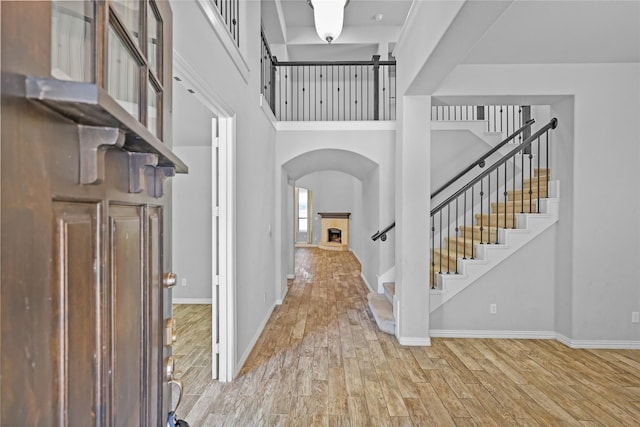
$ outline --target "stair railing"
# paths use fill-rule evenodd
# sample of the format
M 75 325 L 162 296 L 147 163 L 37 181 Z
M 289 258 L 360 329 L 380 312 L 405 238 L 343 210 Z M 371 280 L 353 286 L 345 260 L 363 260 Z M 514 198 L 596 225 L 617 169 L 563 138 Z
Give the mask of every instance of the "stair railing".
M 379 239 L 384 242 L 387 238 L 387 232 L 388 232 L 395 227 L 395 220 L 394 222 L 381 231 L 378 231 L 371 236 L 371 240 L 375 241 Z
M 459 274 L 457 259 L 475 259 L 475 244 L 498 244 L 498 228 L 516 228 L 516 213 L 540 213 L 540 198 L 548 198 L 549 182 L 549 131 L 557 127 L 558 120 L 554 117 L 550 122 L 514 148 L 479 175 L 431 210 L 431 243 L 430 284 L 433 290 L 437 286 L 437 274 Z M 520 164 L 519 172 L 516 167 L 519 160 Z M 472 226 L 474 218 L 478 226 Z M 515 187 L 519 182 L 520 188 Z
M 528 121 L 521 127 L 505 139 L 466 167 L 443 185 L 434 191 L 431 195 L 431 199 L 432 199 L 465 175 L 467 173 L 477 166 L 483 168 L 487 159 L 493 154 L 503 147 L 503 146 L 512 141 L 519 135 L 534 124 L 536 120 L 532 119 Z

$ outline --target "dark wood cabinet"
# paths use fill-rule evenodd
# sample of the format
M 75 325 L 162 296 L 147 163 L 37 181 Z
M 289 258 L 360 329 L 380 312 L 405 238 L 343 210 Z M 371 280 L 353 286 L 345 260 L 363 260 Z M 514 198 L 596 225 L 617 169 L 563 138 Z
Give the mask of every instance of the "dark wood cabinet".
M 0 391 L 0 426 L 165 426 L 171 395 L 164 368 L 171 358 L 171 344 L 165 342 L 165 325 L 171 316 L 170 291 L 163 286 L 163 277 L 169 268 L 163 242 L 169 233 L 164 214 L 167 204 L 163 189 L 166 179 L 188 169 L 168 148 L 169 135 L 161 135 L 171 116 L 159 107 L 171 105 L 171 79 L 161 76 L 171 76 L 171 12 L 166 1 L 140 0 L 138 19 L 143 30 L 148 19 L 144 13 L 153 13 L 154 24 L 149 34 L 161 34 L 162 40 L 152 40 L 139 31 L 133 51 L 139 74 L 138 116 L 127 110 L 125 96 L 115 100 L 116 89 L 105 87 L 108 66 L 100 62 L 109 60 L 108 29 L 114 27 L 118 38 L 131 37 L 134 32 L 111 20 L 121 18 L 108 2 L 85 2 L 85 22 L 91 22 L 90 57 L 81 60 L 91 71 L 83 81 L 63 81 L 52 74 L 52 2 L 0 2 L 2 73 L 1 110 L 1 186 Z M 150 63 L 143 55 L 155 51 Z M 154 100 L 147 102 L 152 87 Z

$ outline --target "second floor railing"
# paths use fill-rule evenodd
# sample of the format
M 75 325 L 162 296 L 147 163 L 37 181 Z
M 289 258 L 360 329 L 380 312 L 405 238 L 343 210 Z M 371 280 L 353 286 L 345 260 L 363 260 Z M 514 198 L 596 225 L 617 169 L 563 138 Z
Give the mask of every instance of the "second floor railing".
M 396 120 L 396 65 L 395 61 L 381 61 L 377 54 L 370 61 L 306 62 L 279 61 L 272 55 L 264 34 L 262 34 L 261 79 L 261 90 L 276 118 L 281 121 L 350 121 L 373 120 Z
M 520 127 L 530 119 L 530 106 L 510 105 L 433 105 L 431 113 L 431 121 L 482 121 L 486 122 L 486 132 L 498 132 L 506 135 L 510 134 Z
M 240 11 L 239 10 L 240 4 L 239 0 L 212 0 L 224 21 L 235 43 L 239 46 L 240 41 L 239 20 Z

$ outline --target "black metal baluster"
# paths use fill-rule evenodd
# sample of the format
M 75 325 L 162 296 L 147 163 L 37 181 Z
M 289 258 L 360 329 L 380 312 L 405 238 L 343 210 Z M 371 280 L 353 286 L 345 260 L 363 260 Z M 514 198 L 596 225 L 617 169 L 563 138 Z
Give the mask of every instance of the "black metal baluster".
M 491 187 L 491 180 L 490 173 L 487 177 L 487 226 L 488 230 L 487 235 L 487 243 L 490 244 L 491 242 L 491 220 L 490 209 Z
M 528 192 L 529 196 L 529 212 L 532 212 L 532 197 L 533 199 L 532 193 L 533 195 L 532 186 L 533 161 L 532 163 L 533 154 L 531 152 L 529 155 L 529 188 Z
M 471 223 L 471 242 L 472 252 L 471 259 L 475 259 L 475 254 L 473 250 L 473 249 L 475 245 L 475 231 L 473 227 L 474 219 L 474 213 L 475 209 L 474 200 L 474 191 L 475 187 L 473 184 L 471 187 L 471 219 L 470 217 Z
M 439 260 L 440 258 L 439 265 L 439 274 L 442 274 L 442 254 L 443 256 L 442 249 L 442 238 L 443 240 L 442 231 L 442 210 L 440 210 L 439 213 L 439 229 L 440 233 L 439 244 Z
M 540 213 L 540 176 L 541 178 L 540 161 L 541 156 L 540 147 L 540 137 L 538 137 L 537 140 L 537 167 L 538 171 L 537 178 L 537 213 Z
M 466 259 L 466 245 L 467 223 L 466 219 L 467 213 L 467 194 L 466 190 L 463 194 L 464 199 L 463 200 L 463 227 L 462 231 L 463 245 L 463 259 Z M 472 258 L 473 256 L 473 245 L 471 248 L 472 254 Z
M 458 255 L 459 255 L 458 234 L 459 230 L 458 219 L 459 212 L 458 211 L 458 206 L 459 198 L 456 198 L 455 217 L 455 230 L 456 248 L 455 252 L 456 262 L 456 274 L 458 274 L 457 263 Z
M 496 168 L 496 228 L 496 240 L 495 242 L 497 245 L 498 241 L 499 218 L 499 188 L 500 190 L 499 181 L 499 168 L 500 167 Z M 505 216 L 505 220 L 506 222 L 506 217 Z M 505 229 L 506 227 L 506 223 L 505 224 Z
M 546 184 L 546 196 L 548 199 L 549 195 L 549 182 L 550 176 L 549 155 L 549 135 L 548 130 L 546 133 L 545 131 L 546 139 L 546 146 L 545 151 L 546 159 L 545 164 L 546 172 L 545 186 Z
M 448 204 L 447 207 L 447 240 L 446 238 L 447 245 L 446 243 L 447 249 L 447 274 L 451 274 L 450 261 L 450 223 L 451 225 L 450 216 L 451 204 Z
M 434 289 L 436 285 L 435 282 L 435 220 L 433 214 L 431 217 L 431 261 L 430 259 L 431 267 L 431 288 Z
M 361 75 L 360 84 L 360 114 L 360 120 L 364 120 L 363 107 L 364 103 L 363 82 L 364 80 L 362 76 L 363 76 L 363 67 L 361 64 L 360 69 L 360 77 Z
M 508 174 L 507 163 L 505 160 L 504 167 L 504 189 L 503 193 L 504 199 L 504 210 L 505 224 L 505 228 L 507 228 L 507 207 L 506 200 L 507 196 Z M 512 223 L 513 223 L 511 228 L 516 228 L 514 227 L 515 221 L 515 217 L 512 217 Z
M 483 177 L 480 181 L 480 244 L 484 243 L 484 233 L 483 231 L 484 225 L 483 210 L 484 182 L 483 184 L 484 179 Z
M 523 148 L 520 152 L 521 158 L 521 207 L 521 212 L 524 213 L 524 161 L 524 146 Z

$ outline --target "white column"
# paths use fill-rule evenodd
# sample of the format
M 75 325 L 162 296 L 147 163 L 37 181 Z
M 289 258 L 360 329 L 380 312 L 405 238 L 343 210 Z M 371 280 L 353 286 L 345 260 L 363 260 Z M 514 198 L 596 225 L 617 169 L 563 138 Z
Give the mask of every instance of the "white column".
M 396 143 L 396 215 L 397 231 L 396 254 L 396 292 L 398 301 L 396 323 L 396 335 L 401 345 L 430 345 L 429 328 L 429 282 L 428 278 L 429 250 L 430 172 L 429 160 L 430 148 L 430 120 L 431 96 L 403 96 L 398 103 L 398 127 Z

